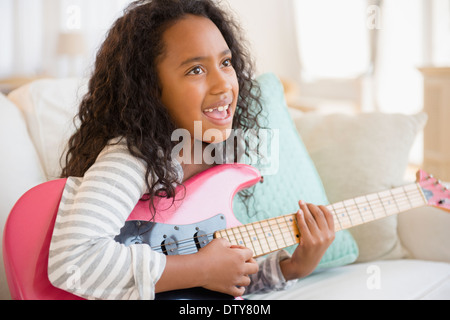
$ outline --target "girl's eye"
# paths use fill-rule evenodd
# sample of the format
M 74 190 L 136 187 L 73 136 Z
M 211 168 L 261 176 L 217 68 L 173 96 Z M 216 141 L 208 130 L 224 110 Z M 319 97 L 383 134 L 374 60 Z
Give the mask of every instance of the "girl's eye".
M 225 62 L 222 63 L 224 67 L 228 67 L 232 66 L 232 63 L 230 58 L 227 59 L 223 61 Z
M 197 66 L 195 67 L 188 72 L 188 74 L 198 75 L 203 73 L 203 71 L 201 67 Z

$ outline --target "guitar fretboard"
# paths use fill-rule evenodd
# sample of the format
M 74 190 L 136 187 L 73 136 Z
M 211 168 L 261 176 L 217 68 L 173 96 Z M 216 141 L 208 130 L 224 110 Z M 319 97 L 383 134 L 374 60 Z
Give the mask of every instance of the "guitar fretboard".
M 426 205 L 427 201 L 423 194 L 419 184 L 415 183 L 389 190 L 371 194 L 331 204 L 326 206 L 332 213 L 334 218 L 335 231 L 339 231 L 406 211 L 410 209 L 420 207 Z M 244 246 L 253 250 L 255 258 L 290 246 L 299 243 L 300 237 L 295 214 L 286 215 L 218 231 L 215 233 L 214 237 L 219 238 L 225 238 L 229 240 L 231 244 Z

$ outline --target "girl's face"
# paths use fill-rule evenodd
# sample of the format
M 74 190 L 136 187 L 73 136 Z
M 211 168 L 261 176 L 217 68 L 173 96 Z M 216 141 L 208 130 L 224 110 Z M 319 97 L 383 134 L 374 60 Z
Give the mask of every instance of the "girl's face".
M 157 66 L 159 78 L 162 90 L 162 102 L 167 108 L 171 117 L 179 128 L 187 129 L 191 133 L 191 138 L 207 142 L 221 142 L 227 139 L 231 128 L 239 91 L 237 77 L 231 62 L 231 52 L 221 33 L 212 21 L 207 18 L 193 15 L 187 15 L 166 30 L 163 35 L 165 51 Z M 203 134 L 209 129 L 215 129 L 213 138 Z M 201 132 L 198 124 L 194 132 L 194 121 L 199 121 L 201 125 Z

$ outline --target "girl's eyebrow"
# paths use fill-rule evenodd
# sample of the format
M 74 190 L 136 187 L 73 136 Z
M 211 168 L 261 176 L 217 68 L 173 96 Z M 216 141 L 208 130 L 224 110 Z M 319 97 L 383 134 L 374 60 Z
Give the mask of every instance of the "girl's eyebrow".
M 189 58 L 185 60 L 181 63 L 179 67 L 181 67 L 185 65 L 189 64 L 193 62 L 205 60 L 209 57 L 203 56 L 197 56 L 195 57 Z M 231 50 L 229 49 L 225 49 L 227 50 L 222 51 L 219 56 L 223 56 L 231 54 Z

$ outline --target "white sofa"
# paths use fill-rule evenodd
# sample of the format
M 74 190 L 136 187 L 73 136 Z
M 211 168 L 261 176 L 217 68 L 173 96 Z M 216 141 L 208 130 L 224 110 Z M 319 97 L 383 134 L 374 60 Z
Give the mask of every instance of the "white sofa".
M 450 299 L 450 214 L 434 208 L 424 207 L 394 217 L 373 222 L 350 230 L 359 246 L 360 256 L 355 263 L 344 266 L 319 270 L 284 291 L 248 296 L 255 299 Z M 340 115 L 305 114 L 291 109 L 291 115 L 321 177 L 330 202 L 346 199 L 367 192 L 381 191 L 376 189 L 391 187 L 402 182 L 412 141 L 424 125 L 424 115 L 413 116 L 372 114 L 350 116 Z M 0 169 L 0 221 L 2 229 L 10 210 L 18 198 L 28 189 L 42 182 L 58 177 L 60 169 L 59 156 L 63 151 L 63 143 L 73 130 L 72 120 L 82 94 L 86 89 L 86 81 L 75 79 L 48 79 L 31 83 L 14 91 L 6 97 L 0 94 L 0 149 L 2 153 Z M 5 277 L 2 258 L 0 274 L 0 299 L 10 299 Z M 380 159 L 380 148 L 385 148 Z M 385 144 L 386 134 L 391 138 Z

